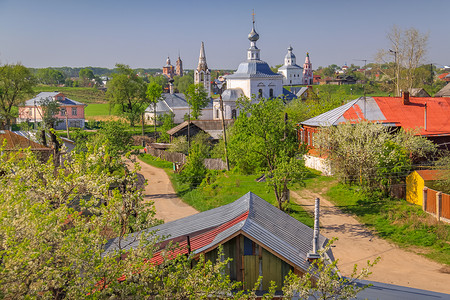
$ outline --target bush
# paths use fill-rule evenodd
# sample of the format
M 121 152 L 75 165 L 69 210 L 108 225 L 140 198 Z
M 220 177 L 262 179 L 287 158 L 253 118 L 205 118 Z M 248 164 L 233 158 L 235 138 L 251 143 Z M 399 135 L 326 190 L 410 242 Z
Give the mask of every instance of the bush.
M 190 152 L 188 157 L 187 162 L 180 173 L 180 182 L 189 184 L 190 188 L 194 188 L 200 185 L 205 177 L 207 173 L 207 169 L 205 167 L 203 163 L 205 157 L 202 153 L 199 144 L 193 144 L 190 150 Z

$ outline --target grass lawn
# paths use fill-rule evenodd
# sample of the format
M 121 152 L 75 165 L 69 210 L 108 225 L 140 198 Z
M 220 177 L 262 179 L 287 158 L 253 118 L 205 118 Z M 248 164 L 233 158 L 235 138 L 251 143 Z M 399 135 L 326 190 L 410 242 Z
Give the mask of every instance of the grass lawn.
M 218 171 L 212 171 L 214 175 L 210 176 L 209 183 L 203 182 L 200 186 L 195 189 L 190 189 L 187 185 L 180 182 L 179 175 L 173 172 L 173 164 L 146 154 L 138 157 L 143 161 L 156 167 L 163 168 L 169 176 L 178 195 L 188 204 L 200 211 L 204 211 L 231 203 L 250 191 L 277 207 L 274 192 L 267 187 L 266 183 L 260 183 L 254 180 L 259 176 L 253 175 L 247 175 L 233 174 L 232 172 Z M 308 226 L 313 227 L 313 218 L 300 206 L 291 202 L 289 214 L 296 219 Z
M 379 197 L 368 197 L 359 192 L 357 187 L 351 187 L 341 184 L 337 184 L 330 188 L 326 195 L 327 197 L 344 211 L 354 214 L 359 217 L 360 221 L 373 228 L 377 231 L 379 236 L 388 239 L 405 248 L 412 247 L 420 248 L 419 252 L 429 258 L 441 263 L 450 265 L 450 225 L 442 222 L 438 223 L 433 217 L 422 211 L 420 206 L 411 204 L 404 200 Z
M 92 103 L 94 104 L 89 104 L 85 109 L 85 115 L 86 119 L 94 119 L 99 116 L 105 117 L 106 116 L 110 116 L 109 104 L 105 103 Z

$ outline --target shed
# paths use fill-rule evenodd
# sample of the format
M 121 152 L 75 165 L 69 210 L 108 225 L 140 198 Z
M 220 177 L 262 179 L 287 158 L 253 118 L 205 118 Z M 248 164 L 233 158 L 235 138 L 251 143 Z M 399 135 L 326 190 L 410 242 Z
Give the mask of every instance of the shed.
M 409 90 L 411 98 L 412 97 L 430 97 L 430 95 L 425 89 L 421 88 L 412 88 Z
M 419 205 L 423 205 L 423 190 L 425 186 L 429 187 L 433 181 L 438 180 L 443 171 L 440 170 L 417 170 L 409 174 L 406 178 L 406 200 L 411 203 Z
M 212 140 L 215 141 L 219 140 L 223 133 L 222 126 L 222 120 L 193 120 L 188 123 L 188 121 L 184 121 L 184 122 L 167 131 L 170 136 L 171 142 L 175 137 L 184 136 L 188 137 L 188 124 L 190 124 L 189 129 L 189 136 L 192 137 L 200 132 L 204 132 L 210 135 Z M 229 120 L 225 120 L 225 125 L 227 128 L 234 123 L 233 119 Z
M 270 285 L 270 281 L 274 281 L 279 288 L 282 284 L 283 278 L 291 271 L 298 274 L 304 274 L 310 265 L 306 255 L 312 250 L 313 233 L 312 229 L 283 212 L 271 204 L 254 194 L 250 192 L 231 203 L 223 206 L 144 230 L 146 233 L 154 232 L 165 240 L 160 245 L 165 245 L 170 241 L 179 243 L 178 254 L 188 254 L 188 240 L 191 251 L 194 255 L 205 254 L 206 258 L 212 260 L 217 258 L 217 246 L 223 245 L 225 258 L 233 258 L 226 270 L 231 280 L 242 281 L 245 289 L 252 288 L 259 276 L 263 276 L 261 290 L 267 290 Z M 139 247 L 142 232 L 138 232 L 120 240 L 118 238 L 111 240 L 105 245 L 105 255 L 119 248 L 119 245 L 124 245 L 123 250 Z M 319 234 L 319 248 L 323 248 L 328 243 L 328 239 Z M 163 261 L 158 251 L 149 261 L 156 264 Z M 334 259 L 331 249 L 325 254 L 331 263 Z

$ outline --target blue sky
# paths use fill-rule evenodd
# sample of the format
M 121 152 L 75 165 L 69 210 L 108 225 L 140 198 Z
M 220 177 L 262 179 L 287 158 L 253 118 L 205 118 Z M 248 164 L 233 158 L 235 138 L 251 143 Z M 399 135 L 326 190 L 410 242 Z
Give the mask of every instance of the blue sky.
M 0 64 L 20 62 L 28 67 L 69 66 L 89 66 L 112 67 L 117 63 L 125 63 L 132 67 L 157 68 L 164 66 L 168 54 L 174 64 L 179 52 L 186 68 L 193 68 L 197 64 L 201 41 L 204 41 L 208 65 L 212 69 L 236 69 L 239 63 L 244 60 L 249 43 L 247 36 L 251 28 L 251 11 L 255 8 L 257 32 L 261 35 L 257 45 L 261 50 L 261 58 L 273 66 L 282 63 L 289 44 L 293 47 L 299 63 L 303 64 L 305 53 L 309 51 L 313 68 L 334 64 L 364 64 L 354 59 L 365 59 L 372 62 L 378 49 L 389 47 L 385 35 L 394 24 L 402 28 L 414 27 L 430 35 L 426 62 L 441 65 L 450 65 L 450 34 L 448 30 L 448 15 L 450 1 L 442 0 L 419 1 L 415 0 L 368 1 L 364 0 L 323 1 L 284 0 L 230 1 L 173 1 L 59 0 L 0 0 Z

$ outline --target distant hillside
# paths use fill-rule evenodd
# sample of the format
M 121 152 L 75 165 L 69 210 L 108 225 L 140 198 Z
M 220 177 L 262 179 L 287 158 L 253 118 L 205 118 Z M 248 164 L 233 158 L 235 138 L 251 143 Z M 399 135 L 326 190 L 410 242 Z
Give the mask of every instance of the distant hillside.
M 63 72 L 66 77 L 78 77 L 79 75 L 79 71 L 82 69 L 86 68 L 91 69 L 96 76 L 107 76 L 112 74 L 116 72 L 116 68 L 112 69 L 97 67 L 93 67 L 87 66 L 89 67 L 51 67 L 51 69 L 59 70 L 59 71 Z M 162 69 L 154 68 L 136 68 L 138 69 L 134 69 L 137 73 L 150 74 L 154 74 L 158 72 L 162 72 Z M 31 70 L 35 73 L 37 72 L 38 68 L 30 68 L 30 70 Z
M 71 99 L 87 104 L 96 103 L 106 103 L 105 92 L 95 88 L 79 87 L 65 87 L 43 86 L 41 85 L 34 88 L 35 93 L 36 95 L 41 92 L 51 92 L 56 91 L 64 93 L 64 95 Z

